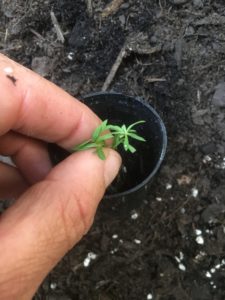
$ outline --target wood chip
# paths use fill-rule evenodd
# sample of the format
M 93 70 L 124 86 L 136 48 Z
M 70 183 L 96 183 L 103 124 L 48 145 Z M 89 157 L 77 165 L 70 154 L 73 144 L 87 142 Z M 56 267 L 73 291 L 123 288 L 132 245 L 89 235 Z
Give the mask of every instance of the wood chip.
M 104 18 L 105 18 L 117 12 L 120 7 L 124 1 L 125 0 L 112 0 L 104 9 L 101 14 L 101 17 Z
M 50 14 L 52 22 L 56 31 L 57 37 L 60 42 L 63 43 L 65 42 L 65 39 L 62 31 L 59 24 L 57 19 L 53 11 L 51 11 Z
M 147 78 L 146 76 L 144 80 L 149 83 L 160 82 L 164 82 L 167 80 L 164 78 L 158 78 L 147 76 Z
M 93 7 L 92 0 L 86 0 L 87 10 L 89 16 L 92 16 L 93 14 Z

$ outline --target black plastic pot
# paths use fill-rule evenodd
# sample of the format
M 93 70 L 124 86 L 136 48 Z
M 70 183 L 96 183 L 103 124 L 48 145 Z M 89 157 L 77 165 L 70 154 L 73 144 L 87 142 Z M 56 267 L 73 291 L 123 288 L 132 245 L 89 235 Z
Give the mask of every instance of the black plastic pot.
M 140 120 L 145 120 L 146 122 L 136 127 L 137 133 L 145 138 L 147 142 L 141 142 L 132 140 L 132 144 L 137 150 L 134 154 L 118 149 L 123 159 L 123 165 L 119 175 L 107 191 L 104 197 L 108 201 L 103 201 L 103 205 L 105 205 L 113 210 L 125 211 L 135 208 L 142 203 L 146 196 L 149 187 L 155 174 L 159 169 L 165 155 L 167 143 L 166 129 L 160 117 L 151 106 L 136 98 L 116 93 L 96 93 L 85 97 L 82 101 L 88 106 L 103 120 L 108 119 L 109 123 L 114 124 L 123 125 L 121 124 L 129 125 Z M 50 149 L 52 159 L 56 163 L 67 155 L 64 150 L 60 150 L 56 153 Z

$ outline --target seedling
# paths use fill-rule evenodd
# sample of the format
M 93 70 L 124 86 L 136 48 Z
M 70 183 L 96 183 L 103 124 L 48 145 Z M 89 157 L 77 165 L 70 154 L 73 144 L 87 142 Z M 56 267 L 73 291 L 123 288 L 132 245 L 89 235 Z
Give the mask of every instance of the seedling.
M 101 125 L 96 128 L 93 133 L 91 139 L 88 140 L 78 145 L 71 150 L 75 152 L 90 149 L 94 149 L 100 159 L 105 160 L 105 155 L 102 148 L 109 147 L 113 149 L 118 149 L 119 144 L 120 146 L 121 144 L 125 151 L 129 151 L 129 152 L 133 153 L 137 150 L 130 144 L 130 138 L 143 142 L 147 141 L 143 137 L 139 136 L 134 128 L 136 125 L 141 124 L 146 122 L 142 120 L 137 122 L 136 122 L 127 127 L 124 125 L 121 126 L 108 124 L 108 120 L 106 120 L 101 123 Z M 109 141 L 106 140 L 111 140 L 111 145 Z

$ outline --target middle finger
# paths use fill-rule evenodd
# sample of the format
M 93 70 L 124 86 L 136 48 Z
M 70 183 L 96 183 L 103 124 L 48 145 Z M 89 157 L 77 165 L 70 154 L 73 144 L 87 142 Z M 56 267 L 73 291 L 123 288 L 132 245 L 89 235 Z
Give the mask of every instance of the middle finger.
M 24 136 L 14 132 L 9 132 L 4 135 L 0 137 L 0 154 L 11 157 L 13 161 L 16 165 L 27 181 L 31 184 L 35 183 L 43 179 L 48 173 L 52 167 L 47 150 L 45 144 L 37 140 L 30 138 Z

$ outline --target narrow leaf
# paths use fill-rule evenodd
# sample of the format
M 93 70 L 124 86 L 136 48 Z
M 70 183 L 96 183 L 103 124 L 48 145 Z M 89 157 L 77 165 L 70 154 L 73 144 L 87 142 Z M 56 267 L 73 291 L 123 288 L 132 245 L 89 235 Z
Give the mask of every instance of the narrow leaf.
M 132 145 L 128 145 L 128 150 L 132 153 L 136 152 L 136 150 Z
M 102 131 L 102 124 L 98 126 L 94 131 L 92 135 L 92 139 L 95 141 L 96 141 Z
M 130 130 L 130 129 L 139 124 L 142 124 L 146 122 L 144 120 L 140 120 L 140 121 L 134 123 L 130 125 L 127 129 L 129 132 Z
M 106 158 L 104 153 L 102 149 L 103 148 L 98 148 L 96 151 L 98 156 L 101 160 L 105 160 Z
M 122 128 L 116 125 L 108 125 L 108 129 L 116 132 L 123 132 L 123 130 L 121 129 Z
M 96 146 L 96 143 L 92 143 L 90 142 L 85 144 L 79 145 L 72 150 L 77 151 L 81 151 L 93 148 L 96 148 L 97 144 Z
M 134 133 L 130 133 L 129 131 L 128 135 L 134 139 L 136 139 L 136 140 L 145 142 L 146 140 L 142 137 Z
M 125 135 L 123 144 L 124 146 L 125 151 L 127 151 L 129 148 L 129 141 L 127 135 Z
M 80 144 L 79 144 L 71 149 L 73 151 L 79 151 L 77 150 L 81 149 L 87 145 L 92 141 L 90 140 L 84 142 Z
M 103 135 L 98 138 L 99 143 L 101 141 L 105 141 L 105 140 L 113 138 L 113 135 L 110 133 Z
M 123 132 L 127 132 L 127 129 L 125 125 L 123 124 L 121 128 L 123 131 Z

